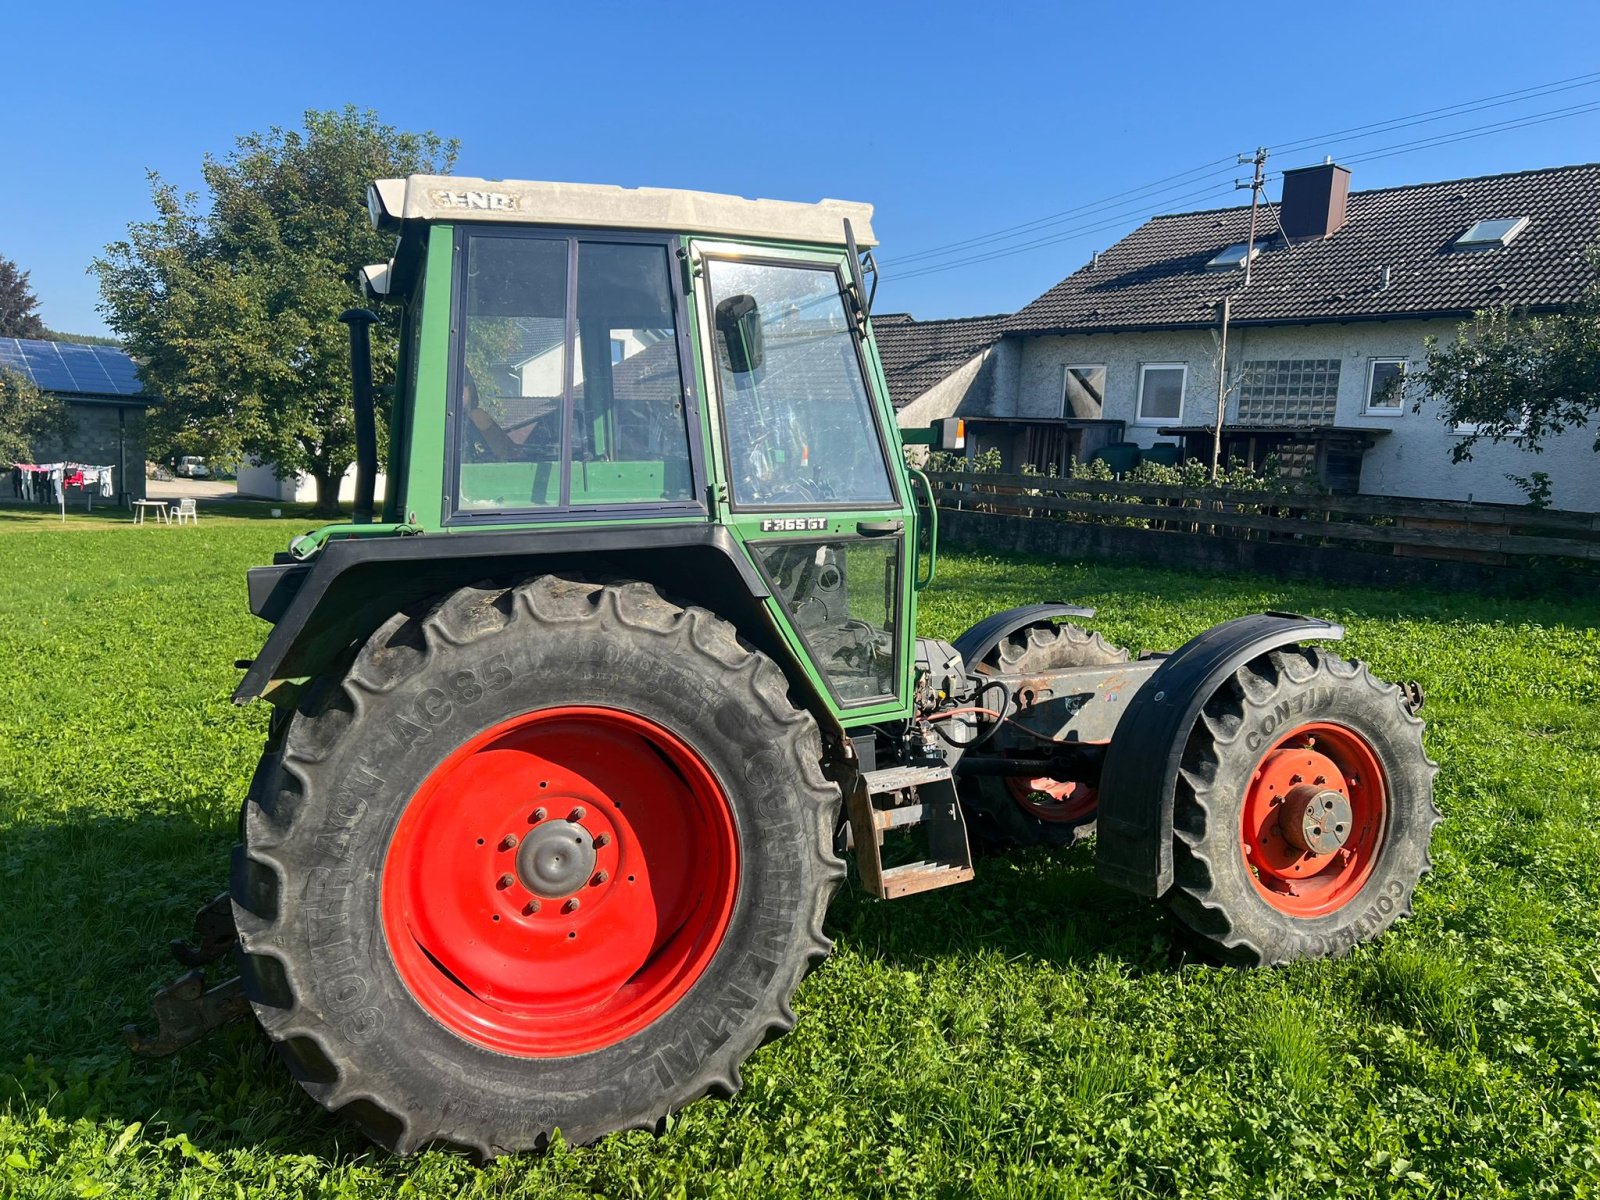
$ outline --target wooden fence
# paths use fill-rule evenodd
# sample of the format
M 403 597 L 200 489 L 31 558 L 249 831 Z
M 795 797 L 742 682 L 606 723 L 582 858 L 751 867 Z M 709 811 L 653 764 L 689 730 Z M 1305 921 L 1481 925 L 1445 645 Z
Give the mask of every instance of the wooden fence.
M 1058 521 L 1244 539 L 1354 547 L 1396 555 L 1506 565 L 1535 555 L 1581 561 L 1600 570 L 1600 514 L 1535 509 L 1531 507 L 1373 496 L 1278 492 L 1021 475 L 934 471 L 928 473 L 940 508 Z

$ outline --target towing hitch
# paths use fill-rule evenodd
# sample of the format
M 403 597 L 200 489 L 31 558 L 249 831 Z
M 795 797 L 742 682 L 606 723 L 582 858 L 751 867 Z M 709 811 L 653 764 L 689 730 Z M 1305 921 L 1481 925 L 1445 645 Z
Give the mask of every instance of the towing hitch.
M 168 1056 L 190 1045 L 224 1025 L 249 1015 L 251 1010 L 240 979 L 234 976 L 207 990 L 204 967 L 222 958 L 237 939 L 229 896 L 225 891 L 200 909 L 195 918 L 193 940 L 174 939 L 169 945 L 170 953 L 180 964 L 194 969 L 156 992 L 151 1008 L 158 1024 L 156 1033 L 148 1034 L 133 1023 L 123 1026 L 124 1041 L 133 1053 L 148 1057 Z

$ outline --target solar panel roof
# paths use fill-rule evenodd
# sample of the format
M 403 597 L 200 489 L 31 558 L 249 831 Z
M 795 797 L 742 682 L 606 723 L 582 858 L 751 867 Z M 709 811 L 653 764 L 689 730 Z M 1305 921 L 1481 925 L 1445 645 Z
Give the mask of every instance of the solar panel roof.
M 90 346 L 34 339 L 0 338 L 0 369 L 8 369 L 26 375 L 41 391 L 111 397 L 143 395 L 143 389 L 133 360 L 121 350 L 106 346 Z

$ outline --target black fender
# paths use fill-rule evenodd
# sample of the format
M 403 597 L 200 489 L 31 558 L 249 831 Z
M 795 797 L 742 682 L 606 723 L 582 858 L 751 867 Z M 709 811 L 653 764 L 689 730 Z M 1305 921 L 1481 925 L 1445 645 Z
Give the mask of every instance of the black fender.
M 1051 621 L 1060 617 L 1093 618 L 1095 609 L 1058 602 L 1044 602 L 1000 611 L 975 624 L 956 639 L 953 645 L 961 657 L 969 674 L 1009 634 L 1032 624 Z
M 1242 617 L 1214 626 L 1173 652 L 1131 699 L 1112 737 L 1102 768 L 1097 819 L 1096 873 L 1100 879 L 1140 895 L 1156 897 L 1165 893 L 1173 883 L 1172 826 L 1177 775 L 1188 738 L 1206 701 L 1237 668 L 1268 651 L 1303 639 L 1338 640 L 1345 635 L 1341 625 L 1291 614 L 1273 612 Z
M 328 541 L 314 558 L 301 562 L 280 554 L 278 563 L 249 571 L 250 608 L 274 625 L 260 653 L 251 661 L 231 699 L 239 705 L 261 696 L 273 681 L 317 675 L 396 612 L 444 592 L 490 579 L 512 579 L 534 572 L 570 570 L 643 580 L 729 618 L 793 677 L 805 677 L 772 626 L 761 602 L 771 593 L 726 528 L 697 523 L 644 527 L 563 529 L 338 538 Z

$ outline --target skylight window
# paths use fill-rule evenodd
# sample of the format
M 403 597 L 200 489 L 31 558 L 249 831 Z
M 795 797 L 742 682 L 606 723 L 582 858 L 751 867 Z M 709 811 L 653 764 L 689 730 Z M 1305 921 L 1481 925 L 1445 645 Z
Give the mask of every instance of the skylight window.
M 1206 263 L 1206 270 L 1226 270 L 1240 267 L 1246 262 L 1248 247 L 1249 253 L 1248 257 L 1252 260 L 1261 253 L 1262 245 L 1259 241 L 1252 247 L 1247 243 L 1232 244 L 1220 251 Z
M 1454 248 L 1460 250 L 1490 250 L 1507 246 L 1528 224 L 1528 217 L 1501 218 L 1478 221 L 1456 240 Z

